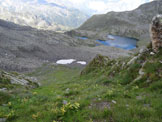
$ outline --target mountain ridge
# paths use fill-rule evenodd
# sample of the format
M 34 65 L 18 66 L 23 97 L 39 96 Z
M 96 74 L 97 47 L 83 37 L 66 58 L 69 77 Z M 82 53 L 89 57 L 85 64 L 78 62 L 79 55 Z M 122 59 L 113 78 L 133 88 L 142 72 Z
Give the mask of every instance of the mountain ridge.
M 0 6 L 1 4 L 0 11 L 0 19 L 7 20 L 13 22 L 17 24 L 29 26 L 39 29 L 50 30 L 59 31 L 63 31 L 71 29 L 77 27 L 85 21 L 89 16 L 75 8 L 66 7 L 65 5 L 60 5 L 56 3 L 48 3 L 48 2 L 44 0 L 42 1 L 38 1 L 34 3 L 32 2 L 34 1 L 24 1 L 20 0 L 14 1 L 10 0 L 8 1 L 13 2 L 9 4 L 4 1 L 0 1 Z
M 107 14 L 95 15 L 93 16 L 89 19 L 77 29 L 75 30 L 78 31 L 87 31 L 85 30 L 91 31 L 95 31 L 99 33 L 105 33 L 110 34 L 123 36 L 136 38 L 140 40 L 138 46 L 142 46 L 146 45 L 150 41 L 149 30 L 149 26 L 154 15 L 162 13 L 162 1 L 158 0 L 159 1 L 155 1 L 148 3 L 142 5 L 136 9 L 132 11 L 120 12 L 108 12 Z

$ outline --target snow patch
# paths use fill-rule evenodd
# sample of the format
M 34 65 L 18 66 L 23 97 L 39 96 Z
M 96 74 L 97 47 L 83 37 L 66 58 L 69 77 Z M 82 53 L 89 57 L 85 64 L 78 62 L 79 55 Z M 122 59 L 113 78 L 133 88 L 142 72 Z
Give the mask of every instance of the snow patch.
M 84 61 L 77 61 L 78 64 L 84 65 L 88 64 Z
M 56 64 L 60 64 L 64 65 L 71 64 L 74 62 L 78 64 L 84 65 L 88 64 L 84 61 L 78 61 L 74 59 L 60 59 L 62 60 L 58 60 L 56 63 Z
M 61 59 L 63 60 L 59 60 L 55 63 L 60 64 L 65 64 L 63 65 L 67 64 L 70 64 L 74 62 L 75 61 L 77 60 L 74 59 Z
M 112 35 L 108 35 L 108 39 L 114 40 L 115 39 Z

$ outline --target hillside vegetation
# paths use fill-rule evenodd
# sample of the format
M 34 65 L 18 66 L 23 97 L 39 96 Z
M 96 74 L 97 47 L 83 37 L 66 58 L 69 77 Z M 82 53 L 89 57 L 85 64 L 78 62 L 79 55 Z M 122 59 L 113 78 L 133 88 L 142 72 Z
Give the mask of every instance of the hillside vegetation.
M 162 73 L 162 49 L 156 54 L 153 53 L 151 48 L 145 49 L 147 50 L 142 50 L 132 58 L 127 59 L 123 59 L 113 60 L 103 56 L 99 55 L 92 61 L 89 64 L 80 74 L 80 69 L 76 68 L 72 68 L 61 66 L 52 66 L 46 65 L 27 75 L 32 76 L 36 76 L 41 82 L 42 86 L 38 88 L 28 91 L 30 90 L 25 89 L 20 92 L 11 88 L 12 92 L 0 92 L 0 93 L 3 98 L 0 103 L 0 118 L 7 119 L 7 122 L 134 122 L 161 122 L 162 120 Z

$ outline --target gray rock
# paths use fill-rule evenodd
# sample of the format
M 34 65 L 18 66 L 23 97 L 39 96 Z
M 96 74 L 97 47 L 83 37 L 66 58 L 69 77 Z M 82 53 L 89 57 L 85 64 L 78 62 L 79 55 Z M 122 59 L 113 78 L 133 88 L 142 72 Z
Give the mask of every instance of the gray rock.
M 144 69 L 144 67 L 147 62 L 145 61 L 142 65 L 142 67 L 139 71 L 139 75 L 143 76 L 145 74 Z
M 29 82 L 28 81 L 23 79 L 19 79 L 15 77 L 11 76 L 9 76 L 11 80 L 10 79 L 12 85 L 13 84 L 18 84 L 22 85 L 27 86 Z
M 70 89 L 68 88 L 67 87 L 66 92 L 69 92 Z
M 141 54 L 145 52 L 145 49 L 143 48 L 141 48 L 139 52 Z
M 144 71 L 144 67 L 147 62 L 144 62 L 142 65 L 141 69 L 139 71 L 139 76 L 137 76 L 137 77 L 132 83 L 132 84 L 141 79 L 142 79 L 145 73 Z
M 2 104 L 2 106 L 6 106 L 5 107 L 9 105 L 7 104 Z
M 1 93 L 2 92 L 6 92 L 7 90 L 7 88 L 0 88 Z
M 89 107 L 90 109 L 95 108 L 96 109 L 97 107 L 98 110 L 111 109 L 111 103 L 106 101 L 104 101 L 100 102 L 102 101 L 98 102 L 95 101 L 92 103 L 91 104 Z
M 134 63 L 138 58 L 138 56 L 136 56 L 132 58 L 127 64 L 128 65 L 130 65 Z
M 142 68 L 139 70 L 139 75 L 144 75 L 145 73 Z
M 0 118 L 0 122 L 6 122 L 8 120 L 5 118 Z
M 143 99 L 142 96 L 137 96 L 136 99 L 138 100 L 142 100 Z
M 141 79 L 143 76 L 144 75 L 139 75 L 132 83 L 132 84 L 137 81 Z
M 17 73 L 17 74 L 5 72 L 4 71 L 0 71 L 0 77 L 5 78 L 7 78 L 8 79 L 10 84 L 16 84 L 26 86 L 32 87 L 36 87 L 40 86 L 40 83 L 33 77 L 34 78 L 26 77 L 23 75 Z M 5 88 L 1 89 L 0 90 L 3 91 L 7 91 L 7 89 Z
M 114 100 L 112 100 L 112 103 L 116 104 L 118 103 Z
M 125 67 L 126 63 L 124 61 L 122 64 L 122 69 Z
M 149 108 L 150 106 L 150 104 L 144 104 L 144 108 L 145 107 Z

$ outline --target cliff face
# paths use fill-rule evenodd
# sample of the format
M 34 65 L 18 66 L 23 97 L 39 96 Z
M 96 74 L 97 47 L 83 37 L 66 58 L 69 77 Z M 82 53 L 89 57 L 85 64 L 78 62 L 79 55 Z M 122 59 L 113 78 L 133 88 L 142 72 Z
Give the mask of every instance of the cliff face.
M 112 34 L 125 36 L 132 37 L 136 38 L 140 40 L 139 42 L 140 44 L 138 45 L 143 45 L 149 41 L 150 41 L 149 30 L 149 26 L 153 17 L 157 14 L 162 14 L 162 1 L 160 0 L 159 1 L 155 1 L 141 5 L 140 7 L 132 11 L 120 12 L 110 12 L 106 14 L 99 15 L 95 15 L 85 22 L 82 26 L 77 29 L 80 30 L 87 30 L 96 31 L 100 33 L 106 32 Z

